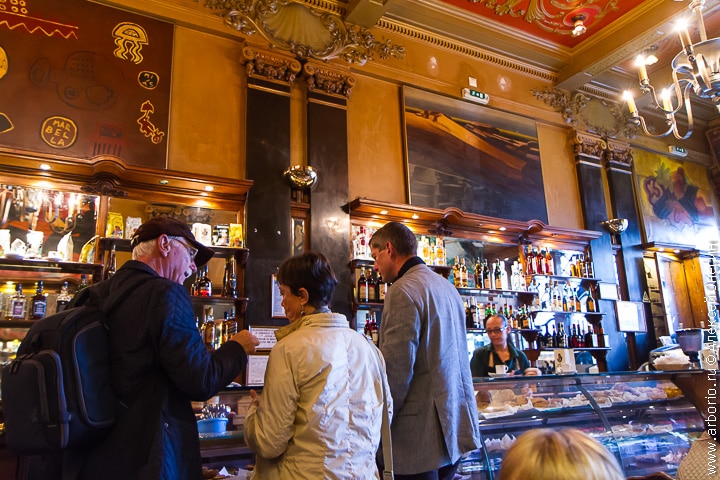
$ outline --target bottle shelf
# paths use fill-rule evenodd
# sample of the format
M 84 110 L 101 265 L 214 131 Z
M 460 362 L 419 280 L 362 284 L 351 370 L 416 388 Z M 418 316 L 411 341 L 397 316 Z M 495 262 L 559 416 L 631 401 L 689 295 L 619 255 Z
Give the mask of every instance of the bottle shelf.
M 577 311 L 573 312 L 567 311 L 541 310 L 533 310 L 528 312 L 528 313 L 534 317 L 540 314 L 547 314 L 555 316 L 563 316 L 580 315 L 588 317 L 601 317 L 606 314 L 602 312 L 587 312 Z
M 550 280 L 557 281 L 583 282 L 601 282 L 602 280 L 598 278 L 590 277 L 564 276 L 543 274 L 542 274 L 533 274 L 528 276 L 531 278 L 546 278 Z
M 356 308 L 365 310 L 366 309 L 376 309 L 384 307 L 384 303 L 378 302 L 359 302 L 355 301 L 354 304 Z
M 20 328 L 27 329 L 31 327 L 31 326 L 35 324 L 36 320 L 0 320 L 0 328 Z
M 537 292 L 518 290 L 501 290 L 469 287 L 455 287 L 461 295 L 478 296 L 504 296 L 511 297 L 523 295 L 532 296 L 537 295 Z

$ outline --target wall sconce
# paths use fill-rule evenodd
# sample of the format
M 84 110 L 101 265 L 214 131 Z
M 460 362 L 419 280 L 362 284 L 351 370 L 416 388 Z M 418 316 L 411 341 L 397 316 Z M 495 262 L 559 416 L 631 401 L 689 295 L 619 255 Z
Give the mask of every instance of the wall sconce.
M 612 219 L 608 219 L 600 224 L 607 229 L 609 233 L 618 235 L 622 233 L 627 229 L 628 225 L 628 219 L 620 218 L 616 218 Z
M 302 191 L 311 189 L 316 184 L 318 179 L 317 172 L 312 166 L 295 165 L 287 168 L 283 171 L 283 176 L 293 190 L 293 196 L 296 202 L 300 202 L 302 198 Z

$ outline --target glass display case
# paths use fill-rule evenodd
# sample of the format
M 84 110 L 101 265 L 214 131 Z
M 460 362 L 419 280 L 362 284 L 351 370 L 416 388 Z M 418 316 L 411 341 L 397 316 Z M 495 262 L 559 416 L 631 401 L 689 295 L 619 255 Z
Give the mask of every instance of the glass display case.
M 677 374 L 670 372 L 623 372 L 617 373 L 563 376 L 521 377 L 474 379 L 482 440 L 482 448 L 463 457 L 459 471 L 475 480 L 496 478 L 505 452 L 520 434 L 534 428 L 579 428 L 598 440 L 617 456 L 628 478 L 661 471 L 673 476 L 693 441 L 700 436 L 704 428 L 701 414 L 675 382 Z

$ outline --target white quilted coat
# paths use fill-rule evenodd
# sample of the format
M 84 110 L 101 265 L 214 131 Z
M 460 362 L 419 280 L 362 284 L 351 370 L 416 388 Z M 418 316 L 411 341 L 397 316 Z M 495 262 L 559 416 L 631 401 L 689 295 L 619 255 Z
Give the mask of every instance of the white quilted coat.
M 270 353 L 260 405 L 249 409 L 245 424 L 245 440 L 258 457 L 254 476 L 255 480 L 302 480 L 343 479 L 352 480 L 379 479 L 374 457 L 381 437 L 383 381 L 389 396 L 384 362 L 378 349 L 362 335 L 349 328 L 345 315 L 329 313 L 319 313 L 303 317 L 276 332 L 278 341 Z M 389 408 L 392 413 L 392 400 L 388 399 Z

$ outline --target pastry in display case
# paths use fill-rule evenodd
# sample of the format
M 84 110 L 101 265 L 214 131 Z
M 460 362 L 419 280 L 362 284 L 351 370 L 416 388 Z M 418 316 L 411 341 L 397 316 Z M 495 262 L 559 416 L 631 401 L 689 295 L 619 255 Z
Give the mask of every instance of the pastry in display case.
M 700 413 L 672 380 L 673 376 L 668 372 L 623 372 L 619 373 L 564 376 L 527 377 L 486 379 L 475 378 L 475 388 L 483 447 L 463 457 L 459 472 L 475 480 L 496 478 L 504 454 L 519 435 L 528 430 L 536 428 L 579 428 L 603 444 L 618 458 L 626 476 L 641 476 L 656 472 L 674 475 L 693 441 L 702 434 L 704 426 Z

